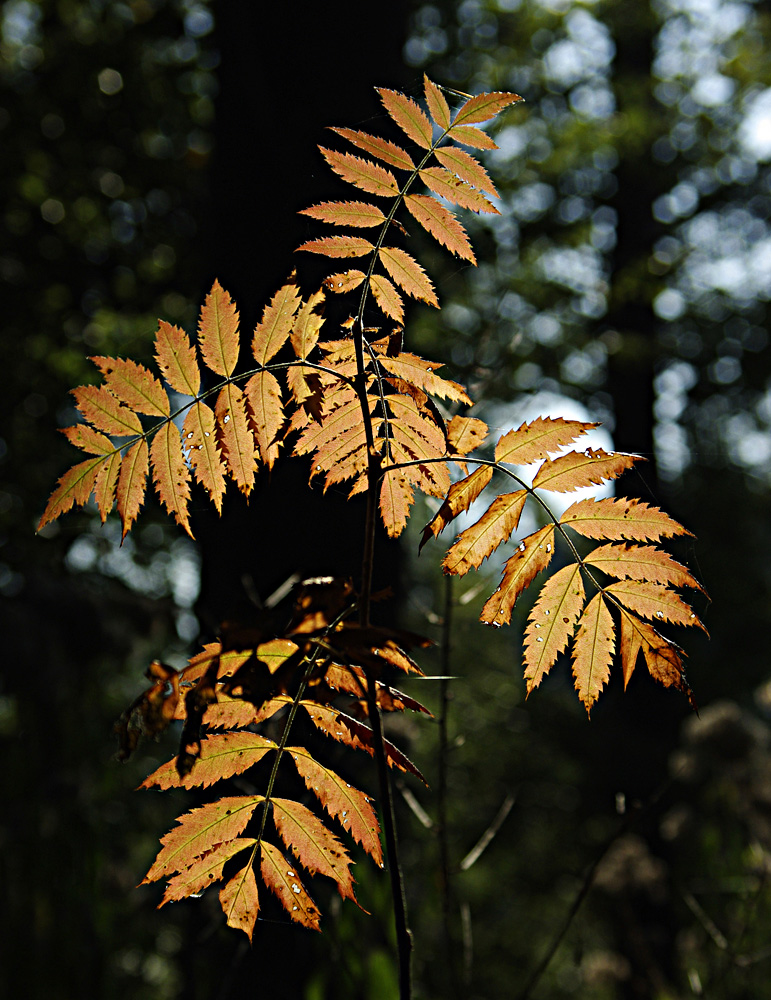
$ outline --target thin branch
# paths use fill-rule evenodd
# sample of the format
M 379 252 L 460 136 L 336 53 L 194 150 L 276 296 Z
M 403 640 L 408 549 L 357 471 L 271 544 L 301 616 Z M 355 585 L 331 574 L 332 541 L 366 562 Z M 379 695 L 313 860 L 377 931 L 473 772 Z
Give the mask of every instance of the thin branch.
M 492 822 L 469 853 L 464 857 L 459 866 L 460 871 L 465 871 L 471 868 L 490 844 L 499 831 L 515 802 L 517 796 L 508 794 Z

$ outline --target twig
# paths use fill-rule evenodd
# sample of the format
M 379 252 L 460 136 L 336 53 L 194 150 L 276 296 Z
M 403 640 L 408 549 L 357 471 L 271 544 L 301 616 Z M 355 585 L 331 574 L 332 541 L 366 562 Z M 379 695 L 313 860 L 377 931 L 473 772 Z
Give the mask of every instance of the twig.
M 486 849 L 497 834 L 516 801 L 516 796 L 509 793 L 506 797 L 494 819 L 472 849 L 463 859 L 458 868 L 462 871 L 470 869 Z

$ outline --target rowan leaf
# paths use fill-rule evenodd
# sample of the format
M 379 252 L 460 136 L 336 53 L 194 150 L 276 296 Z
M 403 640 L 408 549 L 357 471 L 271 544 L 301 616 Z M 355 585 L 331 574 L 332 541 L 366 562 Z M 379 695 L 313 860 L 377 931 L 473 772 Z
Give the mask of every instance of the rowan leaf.
M 330 224 L 343 226 L 367 228 L 381 225 L 387 219 L 378 207 L 368 203 L 357 201 L 348 202 L 324 202 L 300 211 L 300 213 Z
M 255 328 L 252 343 L 252 353 L 258 364 L 264 366 L 280 349 L 288 338 L 292 328 L 294 316 L 301 304 L 301 299 L 296 283 L 290 278 L 289 282 L 281 287 L 264 310 L 261 320 Z
M 538 573 L 547 567 L 552 559 L 554 547 L 554 525 L 550 524 L 536 531 L 521 541 L 514 555 L 506 562 L 501 582 L 498 588 L 485 604 L 480 615 L 480 621 L 497 627 L 510 623 L 513 607 L 520 594 L 526 589 Z M 512 506 L 515 511 L 517 506 L 516 494 L 512 494 Z M 474 553 L 472 558 L 466 557 L 472 566 L 479 553 Z M 495 526 L 505 522 L 502 518 Z M 445 572 L 453 571 L 445 566 Z M 446 556 L 445 563 L 453 550 Z
M 122 458 L 119 451 L 115 451 L 104 461 L 99 465 L 94 485 L 94 497 L 100 514 L 101 522 L 104 524 L 108 515 L 112 509 L 115 498 L 116 487 L 121 466 Z
M 457 453 L 465 455 L 483 444 L 489 429 L 486 423 L 478 418 L 464 417 L 456 415 L 447 423 L 447 438 L 449 449 Z
M 301 359 L 306 359 L 318 342 L 319 332 L 324 322 L 324 318 L 318 310 L 323 304 L 325 297 L 324 289 L 320 289 L 305 302 L 301 306 L 294 320 L 291 336 L 292 347 L 297 357 Z
M 323 284 L 327 290 L 337 294 L 343 294 L 353 290 L 360 285 L 366 276 L 362 271 L 352 269 L 344 272 L 331 275 L 324 279 Z
M 476 212 L 488 214 L 501 214 L 482 193 L 468 184 L 452 172 L 443 167 L 428 167 L 420 170 L 420 177 L 429 188 L 437 194 L 449 201 Z
M 559 452 L 561 448 L 599 425 L 595 423 L 590 423 L 560 418 L 539 417 L 528 423 L 524 422 L 518 429 L 509 431 L 500 438 L 495 449 L 495 461 L 518 465 L 527 465 L 533 462 L 547 458 L 550 452 Z
M 226 918 L 227 925 L 244 932 L 251 942 L 259 908 L 258 890 L 252 865 L 250 862 L 224 886 L 219 895 L 220 903 Z
M 228 378 L 232 375 L 238 361 L 240 347 L 239 334 L 239 317 L 237 309 L 230 296 L 220 285 L 216 279 L 201 310 L 198 326 L 198 343 L 204 363 L 215 373 Z
M 169 416 L 170 410 L 168 397 L 161 384 L 147 368 L 132 361 L 97 356 L 91 358 L 103 375 L 107 389 L 121 402 L 137 413 L 153 416 Z
M 480 190 L 485 191 L 494 197 L 498 197 L 498 192 L 484 167 L 473 157 L 465 151 L 452 146 L 435 149 L 435 156 L 443 166 L 454 173 L 467 183 Z
M 613 619 L 601 592 L 595 595 L 589 603 L 580 618 L 578 631 L 575 638 L 573 652 L 573 675 L 578 697 L 589 713 L 608 679 L 615 646 L 615 633 Z
M 155 342 L 155 359 L 167 383 L 176 391 L 182 394 L 194 397 L 198 395 L 200 388 L 200 372 L 196 353 L 186 333 L 179 328 L 160 319 Z
M 419 195 L 408 195 L 404 200 L 406 207 L 419 224 L 440 243 L 457 256 L 476 264 L 476 258 L 465 230 L 452 213 L 431 196 Z
M 448 138 L 461 144 L 484 150 L 493 150 L 499 148 L 492 138 L 483 131 L 471 125 L 461 125 L 459 126 L 453 126 L 447 133 Z
M 368 193 L 383 197 L 392 197 L 399 194 L 399 186 L 394 175 L 388 170 L 372 162 L 350 154 L 337 152 L 323 147 L 319 147 L 322 154 L 330 166 L 343 180 Z
M 531 611 L 525 633 L 524 647 L 525 675 L 528 694 L 539 685 L 553 665 L 557 657 L 566 647 L 582 609 L 585 594 L 578 563 L 574 563 L 559 570 L 546 581 L 536 602 Z
M 594 549 L 584 560 L 588 564 L 596 567 L 605 573 L 618 579 L 646 580 L 651 582 L 678 587 L 690 587 L 704 592 L 703 588 L 684 566 L 675 560 L 666 552 L 653 546 L 647 545 L 615 544 L 609 543 Z
M 443 503 L 432 519 L 425 527 L 420 545 L 421 549 L 430 536 L 436 537 L 446 526 L 460 514 L 468 510 L 471 505 L 479 496 L 491 480 L 493 471 L 491 467 L 485 465 L 478 468 L 468 476 L 452 485 Z
M 472 402 L 461 385 L 441 378 L 434 373 L 441 365 L 409 353 L 401 353 L 394 357 L 380 354 L 378 360 L 380 365 L 391 374 L 406 381 L 432 395 L 471 405 Z
M 376 88 L 389 115 L 411 140 L 423 148 L 430 149 L 432 144 L 433 131 L 431 123 L 426 115 L 416 103 L 401 93 L 383 88 Z
M 381 247 L 379 251 L 379 259 L 391 277 L 407 294 L 439 309 L 439 304 L 434 291 L 433 286 L 421 266 L 408 254 L 399 248 L 387 247 Z
M 353 879 L 349 869 L 351 862 L 341 842 L 310 809 L 296 801 L 274 797 L 272 801 L 274 823 L 281 839 L 307 871 L 314 875 L 318 873 L 335 880 L 341 897 L 356 901 L 353 889 Z
M 220 844 L 231 841 L 242 833 L 258 804 L 264 801 L 264 795 L 225 797 L 195 809 L 179 818 L 178 824 L 161 839 L 162 847 L 142 884 L 160 879 L 187 868 L 196 860 Z
M 119 401 L 106 386 L 82 386 L 72 390 L 77 407 L 86 419 L 98 430 L 111 435 L 124 436 L 142 434 L 142 425 L 137 414 Z
M 404 317 L 404 305 L 401 297 L 392 283 L 384 275 L 374 274 L 370 280 L 370 287 L 376 302 L 383 313 L 390 318 L 401 324 Z
M 320 765 L 304 747 L 288 747 L 287 751 L 292 757 L 299 773 L 308 788 L 319 800 L 330 815 L 336 818 L 379 866 L 382 862 L 382 848 L 379 835 L 379 826 L 376 814 L 367 795 L 353 787 L 334 772 Z
M 355 145 L 381 160 L 399 169 L 413 170 L 415 165 L 411 157 L 405 150 L 393 143 L 376 136 L 346 128 L 332 127 L 332 131 L 347 139 Z
M 564 513 L 560 519 L 560 524 L 569 526 L 585 537 L 602 540 L 612 539 L 619 540 L 626 539 L 634 541 L 657 540 L 663 537 L 693 534 L 659 509 L 637 500 L 625 498 L 605 498 L 600 500 L 586 499 L 575 502 Z
M 276 896 L 293 921 L 297 922 L 310 929 L 319 930 L 320 912 L 308 894 L 298 876 L 279 850 L 264 839 L 261 844 L 261 874 L 266 884 Z
M 223 878 L 223 869 L 226 862 L 242 851 L 254 845 L 256 841 L 252 838 L 238 838 L 219 845 L 194 862 L 187 868 L 170 877 L 160 906 L 200 893 L 208 887 Z
M 443 131 L 449 128 L 451 121 L 451 112 L 446 100 L 439 87 L 435 84 L 424 73 L 424 91 L 427 104 L 431 117 L 437 126 Z
M 256 464 L 254 456 L 255 444 L 247 419 L 245 397 L 243 392 L 236 384 L 228 383 L 223 387 L 218 396 L 215 408 L 218 430 L 218 439 L 223 455 L 227 462 L 231 477 L 243 493 L 248 496 L 253 486 Z
M 584 452 L 573 451 L 554 459 L 548 459 L 542 464 L 533 481 L 533 487 L 556 492 L 567 492 L 599 484 L 618 477 L 640 459 L 640 456 L 615 452 L 607 453 L 601 449 L 588 449 Z
M 150 450 L 154 481 L 160 498 L 169 513 L 174 515 L 177 522 L 192 539 L 193 536 L 189 521 L 188 506 L 190 499 L 190 472 L 184 460 L 179 430 L 172 421 L 167 421 L 154 436 Z
M 691 608 L 675 592 L 657 584 L 633 579 L 618 581 L 605 588 L 605 592 L 614 596 L 621 604 L 645 618 L 686 626 L 697 626 L 706 632 L 706 629 Z
M 620 612 L 621 628 L 621 648 L 625 688 L 628 683 L 635 668 L 639 653 L 642 650 L 650 675 L 665 687 L 672 686 L 685 694 L 694 710 L 696 705 L 692 690 L 686 679 L 682 658 L 684 654 L 676 645 L 659 634 L 653 627 L 622 608 Z
M 498 496 L 475 524 L 466 529 L 448 551 L 442 565 L 446 574 L 463 575 L 473 568 L 478 568 L 503 542 L 507 541 L 518 525 L 527 497 L 527 492 L 523 490 Z
M 179 787 L 190 789 L 196 787 L 208 787 L 220 781 L 242 773 L 261 760 L 268 753 L 277 748 L 272 740 L 252 732 L 231 732 L 222 734 L 212 735 L 202 739 L 200 755 L 190 772 L 183 777 L 178 774 L 175 757 L 160 766 L 141 783 L 140 788 L 158 787 L 162 790 Z M 253 715 L 255 706 L 250 706 Z
M 383 475 L 380 492 L 380 511 L 388 536 L 394 538 L 400 535 L 406 526 L 409 515 L 409 511 L 414 501 L 414 493 L 403 468 L 390 472 L 386 470 Z
M 254 436 L 257 443 L 262 461 L 271 469 L 279 455 L 278 437 L 284 422 L 284 413 L 280 385 L 274 375 L 268 371 L 257 372 L 247 383 L 244 390 L 253 419 Z
M 484 93 L 471 97 L 459 110 L 453 121 L 455 127 L 486 121 L 495 117 L 502 110 L 509 105 L 524 100 L 519 95 L 507 92 L 493 92 L 491 93 Z
M 122 539 L 126 536 L 132 525 L 144 500 L 148 467 L 149 452 L 146 440 L 141 439 L 127 451 L 122 460 L 116 489 L 117 507 L 122 526 Z
M 225 470 L 216 436 L 216 421 L 215 414 L 208 405 L 198 399 L 189 410 L 184 420 L 183 429 L 184 446 L 188 449 L 188 459 L 196 479 L 204 488 L 213 501 L 218 512 L 222 510 L 222 498 L 225 492 Z
M 85 424 L 81 423 L 73 426 L 60 429 L 72 445 L 89 454 L 104 456 L 114 453 L 115 449 L 109 438 Z
M 348 258 L 364 256 L 375 249 L 373 244 L 362 237 L 342 236 L 333 236 L 321 238 L 304 243 L 297 248 L 298 251 L 303 250 L 331 257 L 343 257 Z
M 81 506 L 87 502 L 93 490 L 97 476 L 104 461 L 103 457 L 95 457 L 81 462 L 69 469 L 58 481 L 57 486 L 53 492 L 40 519 L 37 529 L 39 531 L 46 525 L 71 509 L 73 504 Z

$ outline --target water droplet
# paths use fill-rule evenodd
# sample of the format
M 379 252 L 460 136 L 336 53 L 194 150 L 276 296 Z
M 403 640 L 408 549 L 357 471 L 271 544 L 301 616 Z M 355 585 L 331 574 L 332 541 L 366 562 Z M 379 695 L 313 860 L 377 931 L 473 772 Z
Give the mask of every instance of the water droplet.
M 200 444 L 197 446 L 197 450 L 203 450 L 203 446 L 204 445 Z
M 343 810 L 342 815 L 343 818 L 346 818 L 347 816 L 347 811 L 345 810 Z
M 383 869 L 385 868 L 385 866 L 383 862 L 380 863 L 380 868 Z
M 695 614 L 696 613 L 691 613 L 690 618 L 692 619 L 696 617 Z
M 300 887 L 295 883 L 293 883 L 292 886 L 292 890 L 295 894 L 299 894 L 301 891 Z
M 346 784 L 346 787 L 349 788 L 352 786 L 350 784 Z
M 525 551 L 526 546 L 525 545 L 524 541 L 520 543 L 519 547 L 519 551 Z
M 317 472 L 321 471 L 321 466 L 317 464 L 315 472 L 316 470 Z
M 224 417 L 223 423 L 228 423 L 230 419 L 230 415 L 228 414 L 227 413 Z

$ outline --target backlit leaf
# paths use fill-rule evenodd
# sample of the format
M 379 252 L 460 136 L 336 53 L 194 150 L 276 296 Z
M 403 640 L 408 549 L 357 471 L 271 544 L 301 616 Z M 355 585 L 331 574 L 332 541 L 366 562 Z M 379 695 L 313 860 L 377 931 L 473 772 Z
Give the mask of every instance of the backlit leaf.
M 621 647 L 625 688 L 635 668 L 640 651 L 642 651 L 651 676 L 665 687 L 672 686 L 686 695 L 692 707 L 697 709 L 693 693 L 686 679 L 682 658 L 684 654 L 676 645 L 663 637 L 651 626 L 625 610 L 621 609 Z
M 153 437 L 150 452 L 154 481 L 160 498 L 169 513 L 174 515 L 178 524 L 192 537 L 188 513 L 188 506 L 190 498 L 190 472 L 184 460 L 179 431 L 173 422 L 167 421 Z
M 447 423 L 447 439 L 450 450 L 463 455 L 467 454 L 484 443 L 489 429 L 485 422 L 477 418 L 456 416 Z
M 605 603 L 602 593 L 597 593 L 587 606 L 581 617 L 574 644 L 573 655 L 573 674 L 575 685 L 579 698 L 589 712 L 608 679 L 615 646 L 615 632 L 612 617 Z
M 227 925 L 244 932 L 251 942 L 259 908 L 258 890 L 252 865 L 249 863 L 223 887 L 219 895 L 220 903 L 226 918 Z
M 257 843 L 253 838 L 237 838 L 226 843 L 221 844 L 195 861 L 188 868 L 170 877 L 160 906 L 200 893 L 210 886 L 223 878 L 223 870 L 225 863 L 237 854 Z
M 380 512 L 389 537 L 398 537 L 406 526 L 410 508 L 414 500 L 414 492 L 405 474 L 405 470 L 396 470 L 392 472 L 386 471 L 383 476 L 380 491 Z
M 385 221 L 385 216 L 377 206 L 367 203 L 355 201 L 349 202 L 324 202 L 303 210 L 298 214 L 303 214 L 328 223 L 336 225 L 365 228 L 380 225 Z
M 358 188 L 372 194 L 383 197 L 393 197 L 399 193 L 399 187 L 395 177 L 390 171 L 372 162 L 350 154 L 345 154 L 319 147 L 324 157 L 334 171 L 344 180 Z
M 278 436 L 284 422 L 284 415 L 280 385 L 274 375 L 268 371 L 262 371 L 254 375 L 245 385 L 245 392 L 254 421 L 254 435 L 258 445 L 262 461 L 271 469 L 279 455 Z
M 657 584 L 632 579 L 619 581 L 605 588 L 606 593 L 613 595 L 621 604 L 645 618 L 687 626 L 698 626 L 706 632 L 704 626 L 689 606 L 675 592 Z
M 189 789 L 196 787 L 207 787 L 219 781 L 242 773 L 255 764 L 276 747 L 274 742 L 253 732 L 232 732 L 208 736 L 202 740 L 200 756 L 190 772 L 182 778 L 178 774 L 175 757 L 160 766 L 141 783 L 140 788 L 157 787 L 164 790 L 174 787 L 183 787 Z M 251 706 L 253 715 L 255 706 Z
M 399 248 L 387 247 L 381 247 L 379 251 L 379 259 L 391 277 L 408 295 L 439 308 L 439 304 L 432 285 L 425 272 L 411 256 Z
M 431 148 L 433 132 L 429 119 L 418 105 L 403 94 L 383 88 L 376 88 L 386 109 L 391 117 L 402 130 L 418 145 L 426 149 Z
M 420 170 L 420 177 L 429 188 L 437 194 L 449 201 L 476 212 L 491 214 L 501 214 L 480 191 L 472 187 L 449 170 L 443 167 L 429 167 Z
M 596 428 L 599 424 L 547 417 L 538 417 L 532 421 L 523 423 L 518 429 L 509 431 L 500 438 L 495 450 L 496 461 L 519 465 L 527 465 L 533 462 L 544 459 L 552 452 L 556 452 L 590 430 Z
M 293 921 L 297 922 L 310 929 L 319 930 L 320 912 L 308 894 L 294 869 L 286 860 L 278 848 L 263 840 L 261 846 L 261 874 L 266 884 L 276 896 Z
M 452 485 L 446 498 L 441 506 L 429 523 L 425 526 L 421 546 L 428 540 L 429 535 L 436 537 L 449 523 L 461 513 L 466 511 L 481 493 L 491 480 L 493 471 L 491 467 L 486 465 L 478 468 L 468 476 Z
M 498 588 L 485 604 L 480 615 L 480 621 L 497 626 L 510 623 L 515 602 L 539 572 L 546 568 L 552 559 L 554 547 L 554 525 L 550 524 L 538 530 L 521 541 L 514 555 L 506 562 L 501 582 Z M 499 530 L 507 526 L 504 518 L 499 518 L 493 526 Z M 473 555 L 466 555 L 467 560 L 472 566 L 479 553 L 472 551 Z M 517 514 L 517 494 L 512 494 L 512 510 Z M 446 565 L 453 550 L 451 549 L 443 564 L 446 572 L 453 572 Z M 490 544 L 489 538 L 485 538 L 486 544 Z
M 484 150 L 493 150 L 499 148 L 492 138 L 486 133 L 472 125 L 453 126 L 447 134 L 449 138 L 464 145 Z
M 523 100 L 519 95 L 506 92 L 494 92 L 492 93 L 483 93 L 470 98 L 459 110 L 453 121 L 455 127 L 486 121 L 496 116 L 501 110 L 510 105 Z
M 234 384 L 228 382 L 219 393 L 215 409 L 218 428 L 218 438 L 224 457 L 227 461 L 231 477 L 243 493 L 248 496 L 254 484 L 254 474 L 256 469 L 254 440 L 247 421 L 245 398 L 242 390 Z
M 331 275 L 324 279 L 323 284 L 326 289 L 337 294 L 342 294 L 351 291 L 360 285 L 366 276 L 362 271 L 352 269 L 344 272 Z
M 540 468 L 533 481 L 533 487 L 556 492 L 568 492 L 616 478 L 638 461 L 640 456 L 621 453 L 607 453 L 600 449 L 588 449 L 584 452 L 574 451 L 554 459 L 547 459 Z
M 198 327 L 198 342 L 203 360 L 210 369 L 221 376 L 228 377 L 232 374 L 237 364 L 239 353 L 239 316 L 235 305 L 230 296 L 221 286 L 216 279 L 201 309 Z
M 72 445 L 92 455 L 107 455 L 113 453 L 115 449 L 110 439 L 87 425 L 83 423 L 60 429 Z
M 333 127 L 331 130 L 347 139 L 360 148 L 386 163 L 397 168 L 407 170 L 413 170 L 415 165 L 412 159 L 407 152 L 395 144 L 379 137 L 362 132 L 344 128 Z
M 379 360 L 380 365 L 391 374 L 412 384 L 432 395 L 471 405 L 471 401 L 462 386 L 452 381 L 443 379 L 435 374 L 435 370 L 442 366 L 435 362 L 431 362 L 410 353 L 401 353 L 395 357 L 380 355 Z
M 643 541 L 678 535 L 692 535 L 684 527 L 657 508 L 637 500 L 624 498 L 616 499 L 607 498 L 598 500 L 588 499 L 577 501 L 566 510 L 560 519 L 560 523 L 569 526 L 585 537 L 603 540 L 609 539 Z
M 439 128 L 444 131 L 450 126 L 451 118 L 450 110 L 446 100 L 440 89 L 424 73 L 424 91 L 430 115 Z
M 260 322 L 255 329 L 252 342 L 252 353 L 258 364 L 265 365 L 281 348 L 289 336 L 295 314 L 302 302 L 296 285 L 292 280 L 282 286 L 265 308 Z
M 527 492 L 523 490 L 498 496 L 475 524 L 463 531 L 446 555 L 442 563 L 445 573 L 456 575 L 463 575 L 473 568 L 478 568 L 481 564 L 499 545 L 508 540 L 518 525 L 527 497 Z
M 564 651 L 573 632 L 584 603 L 584 589 L 578 564 L 571 564 L 559 570 L 546 581 L 530 614 L 525 634 L 524 648 L 525 674 L 528 694 L 539 685 L 553 665 L 559 653 Z
M 498 193 L 492 181 L 487 172 L 477 160 L 465 151 L 453 146 L 448 146 L 436 150 L 435 155 L 441 164 L 472 186 L 488 193 L 494 197 L 498 197 Z
M 196 401 L 186 415 L 183 426 L 183 436 L 184 446 L 188 451 L 188 459 L 195 477 L 208 493 L 219 513 L 222 507 L 222 497 L 225 491 L 225 470 L 216 436 L 216 421 L 214 413 L 208 405 L 200 401 Z
M 398 323 L 402 323 L 404 315 L 404 309 L 403 300 L 392 283 L 383 275 L 374 274 L 370 280 L 370 287 L 376 302 L 383 313 Z
M 144 500 L 148 467 L 149 452 L 146 440 L 141 439 L 127 451 L 122 460 L 116 489 L 117 507 L 122 526 L 122 537 L 125 538 L 133 523 Z
M 350 861 L 342 844 L 311 810 L 299 803 L 288 799 L 274 797 L 272 801 L 273 819 L 280 837 L 302 865 L 313 875 L 319 873 L 336 881 L 340 897 L 355 900 L 352 877 L 349 869 Z
M 301 306 L 294 320 L 291 336 L 292 347 L 297 357 L 301 359 L 307 358 L 317 343 L 320 329 L 325 321 L 319 310 L 323 308 L 325 294 L 323 288 L 312 295 Z
M 100 357 L 91 358 L 103 374 L 106 386 L 116 398 L 138 413 L 161 417 L 170 415 L 170 409 L 168 397 L 161 384 L 147 368 L 130 360 Z
M 97 429 L 107 434 L 119 436 L 142 434 L 142 425 L 137 414 L 123 404 L 104 386 L 82 386 L 72 390 L 78 408 L 85 418 Z
M 76 465 L 67 471 L 59 480 L 57 485 L 50 498 L 38 525 L 38 531 L 70 509 L 74 504 L 82 506 L 87 502 L 93 490 L 95 481 L 103 462 L 101 457 L 88 459 Z
M 407 195 L 404 201 L 407 208 L 416 220 L 439 242 L 454 254 L 476 265 L 476 258 L 465 230 L 452 213 L 430 195 Z
M 597 547 L 585 558 L 585 562 L 598 568 L 607 574 L 616 578 L 642 580 L 678 587 L 689 587 L 703 591 L 702 587 L 683 565 L 676 561 L 666 552 L 652 545 L 608 544 Z
M 156 361 L 166 381 L 174 389 L 181 394 L 196 397 L 200 388 L 200 373 L 196 353 L 186 333 L 179 328 L 160 319 L 155 342 Z
M 348 258 L 364 256 L 374 250 L 374 245 L 362 237 L 340 236 L 332 236 L 309 241 L 299 246 L 297 250 L 303 250 L 332 257 L 343 257 Z
M 121 454 L 116 451 L 99 465 L 94 485 L 94 495 L 102 523 L 104 523 L 114 504 L 116 487 L 122 459 Z

